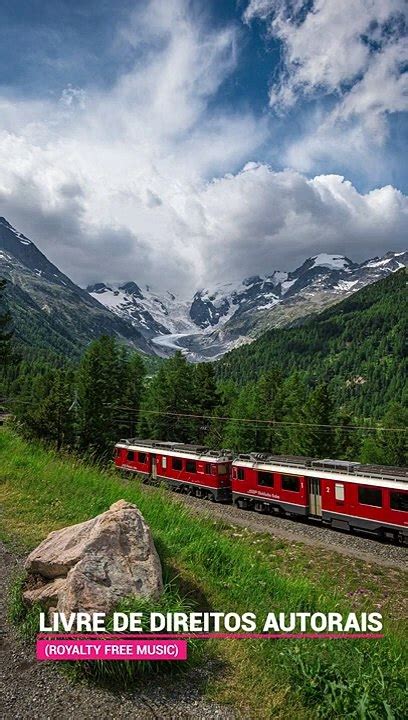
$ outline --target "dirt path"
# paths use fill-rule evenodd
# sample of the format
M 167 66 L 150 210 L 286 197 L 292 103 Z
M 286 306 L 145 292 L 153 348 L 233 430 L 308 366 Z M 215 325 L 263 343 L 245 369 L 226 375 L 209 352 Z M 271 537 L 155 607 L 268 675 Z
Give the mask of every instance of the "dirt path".
M 221 720 L 232 720 L 235 716 L 231 710 L 205 700 L 200 695 L 199 691 L 188 683 L 175 680 L 175 686 L 171 688 L 160 688 L 156 679 L 155 687 L 147 687 L 131 692 L 110 692 L 102 688 L 80 684 L 70 684 L 57 670 L 54 664 L 36 661 L 33 647 L 21 644 L 14 630 L 7 621 L 7 595 L 10 579 L 21 564 L 21 560 L 10 552 L 0 543 L 0 715 L 3 720 L 86 720 L 105 718 L 116 720 L 128 719 L 155 720 L 205 720 L 215 718 Z

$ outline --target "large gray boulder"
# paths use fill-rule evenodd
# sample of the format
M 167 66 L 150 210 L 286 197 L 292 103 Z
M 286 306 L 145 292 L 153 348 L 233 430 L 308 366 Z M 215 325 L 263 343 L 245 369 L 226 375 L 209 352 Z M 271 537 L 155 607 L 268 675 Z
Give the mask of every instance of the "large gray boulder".
M 60 612 L 111 612 L 121 599 L 131 596 L 154 598 L 160 597 L 163 587 L 161 564 L 148 526 L 138 508 L 122 499 L 110 506 L 109 510 L 88 521 L 53 532 L 28 556 L 25 565 L 28 577 L 23 597 L 26 602 L 31 605 L 37 602 L 50 609 Z

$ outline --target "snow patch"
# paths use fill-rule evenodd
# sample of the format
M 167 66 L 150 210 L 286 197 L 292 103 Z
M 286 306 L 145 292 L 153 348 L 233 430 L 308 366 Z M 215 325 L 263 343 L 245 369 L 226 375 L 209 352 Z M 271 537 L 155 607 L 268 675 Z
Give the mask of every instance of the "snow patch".
M 267 303 L 263 305 L 259 305 L 256 307 L 256 311 L 261 310 L 265 310 L 270 309 L 280 302 L 278 301 L 280 300 L 276 299 L 274 301 Z
M 366 263 L 365 267 L 379 267 L 387 265 L 390 262 L 391 258 L 387 258 L 389 259 L 385 259 L 377 261 L 370 261 L 367 263 Z
M 359 280 L 351 281 L 340 280 L 335 287 L 334 290 L 338 290 L 346 292 L 352 289 L 355 285 L 359 283 Z
M 100 292 L 94 292 L 90 293 L 91 296 L 107 307 L 112 310 L 116 308 L 126 301 L 126 295 L 122 292 L 117 291 L 107 288 Z
M 345 269 L 349 266 L 349 262 L 344 256 L 340 255 L 330 255 L 325 253 L 321 253 L 316 256 L 311 258 L 314 262 L 312 267 L 326 267 L 332 269 L 341 270 Z
M 296 279 L 292 280 L 288 280 L 284 281 L 281 285 L 281 289 L 282 295 L 286 294 L 289 289 L 295 284 L 296 280 Z

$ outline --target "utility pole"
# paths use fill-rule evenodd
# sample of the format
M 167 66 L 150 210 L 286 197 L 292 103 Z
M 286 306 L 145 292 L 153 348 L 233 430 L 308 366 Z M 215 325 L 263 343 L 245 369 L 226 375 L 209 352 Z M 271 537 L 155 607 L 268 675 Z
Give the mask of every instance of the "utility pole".
M 78 424 L 79 426 L 78 419 L 78 414 L 80 409 L 80 405 L 78 397 L 78 392 L 76 387 L 74 390 L 74 397 L 72 402 L 69 408 L 69 412 L 73 413 L 74 420 L 73 422 L 74 426 L 75 440 L 75 444 L 78 448 L 80 438 Z

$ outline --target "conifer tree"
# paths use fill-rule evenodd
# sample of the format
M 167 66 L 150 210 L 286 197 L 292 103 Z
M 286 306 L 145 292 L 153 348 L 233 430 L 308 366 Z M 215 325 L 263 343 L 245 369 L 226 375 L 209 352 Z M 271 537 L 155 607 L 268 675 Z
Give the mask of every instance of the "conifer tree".
M 135 352 L 130 353 L 126 348 L 122 347 L 119 351 L 119 391 L 116 415 L 118 427 L 117 432 L 119 436 L 134 437 L 139 423 L 139 414 L 143 393 L 143 386 L 145 374 L 145 365 L 140 355 Z
M 233 405 L 237 398 L 239 391 L 236 385 L 232 380 L 223 381 L 218 384 L 217 391 L 219 399 L 218 404 L 213 411 L 213 417 L 209 425 L 209 429 L 204 442 L 214 449 L 219 449 L 223 447 L 228 447 L 228 438 L 226 432 L 227 427 L 225 418 L 231 417 Z
M 79 418 L 79 446 L 84 451 L 95 452 L 98 456 L 110 454 L 112 446 L 119 436 L 124 423 L 124 415 L 121 409 L 128 390 L 126 382 L 126 372 L 127 358 L 113 337 L 103 336 L 91 344 L 85 352 L 79 367 L 77 382 L 78 388 Z
M 259 429 L 259 425 L 256 421 L 257 416 L 256 407 L 256 400 L 255 385 L 250 383 L 242 388 L 236 400 L 232 405 L 231 412 L 232 419 L 226 424 L 225 433 L 225 445 L 238 452 L 243 453 L 253 451 L 257 449 Z
M 342 409 L 334 417 L 334 425 L 335 425 L 333 441 L 333 454 L 335 458 L 346 460 L 355 461 L 359 459 L 361 450 L 361 435 L 359 430 L 355 429 L 357 422 L 346 410 Z
M 17 419 L 24 432 L 30 436 L 38 437 L 54 445 L 57 450 L 61 449 L 63 445 L 73 445 L 75 437 L 74 432 L 74 416 L 71 410 L 73 394 L 73 372 L 67 368 L 54 368 L 50 366 L 41 374 L 41 365 L 39 365 L 39 374 L 30 377 L 30 385 L 26 387 L 26 394 L 17 399 L 14 410 Z
M 332 421 L 332 404 L 326 384 L 319 384 L 310 394 L 305 406 L 303 434 L 302 432 L 301 444 L 302 454 L 308 456 L 323 458 L 330 456 L 334 449 L 334 437 L 331 425 Z
M 167 384 L 167 380 L 165 363 L 163 363 L 146 388 L 141 407 L 138 433 L 141 437 L 146 438 L 165 440 L 169 439 L 171 427 L 169 420 L 169 390 Z
M 306 419 L 305 407 L 308 395 L 308 390 L 304 374 L 299 372 L 294 372 L 286 378 L 282 384 L 280 392 L 280 418 L 278 417 L 276 433 L 280 454 L 301 455 L 305 454 L 304 434 Z
M 141 425 L 150 427 L 150 434 L 153 439 L 170 440 L 189 443 L 194 441 L 196 434 L 196 421 L 190 416 L 195 414 L 195 401 L 194 372 L 193 367 L 180 352 L 176 352 L 174 356 L 161 365 L 157 374 L 152 380 L 142 407 L 141 420 Z
M 260 421 L 256 439 L 256 451 L 279 453 L 280 443 L 279 433 L 273 423 L 281 419 L 281 393 L 282 373 L 276 368 L 274 368 L 261 376 L 254 388 L 255 396 L 255 416 Z
M 54 443 L 57 450 L 61 449 L 63 445 L 72 445 L 74 441 L 74 417 L 71 411 L 72 399 L 72 379 L 67 372 L 62 369 L 57 369 L 49 392 L 39 407 L 36 419 L 37 433 L 42 437 Z
M 383 464 L 384 460 L 382 450 L 378 442 L 378 434 L 369 433 L 363 439 L 360 454 L 360 462 L 364 464 L 374 464 L 379 465 Z
M 118 388 L 115 379 L 115 372 L 112 373 L 114 348 L 111 338 L 102 337 L 90 345 L 86 351 L 80 364 L 78 375 L 78 398 L 80 410 L 79 421 L 80 450 L 103 452 L 108 442 L 113 440 L 112 414 L 114 410 L 111 404 L 115 402 Z
M 381 462 L 387 465 L 404 466 L 408 466 L 408 408 L 396 402 L 391 404 L 385 414 L 381 424 L 384 430 L 379 432 L 378 445 L 380 452 Z
M 196 442 L 203 443 L 209 435 L 213 416 L 220 402 L 220 394 L 217 387 L 213 363 L 199 363 L 193 367 L 194 399 L 193 409 L 195 414 L 203 416 L 196 419 L 194 438 Z

